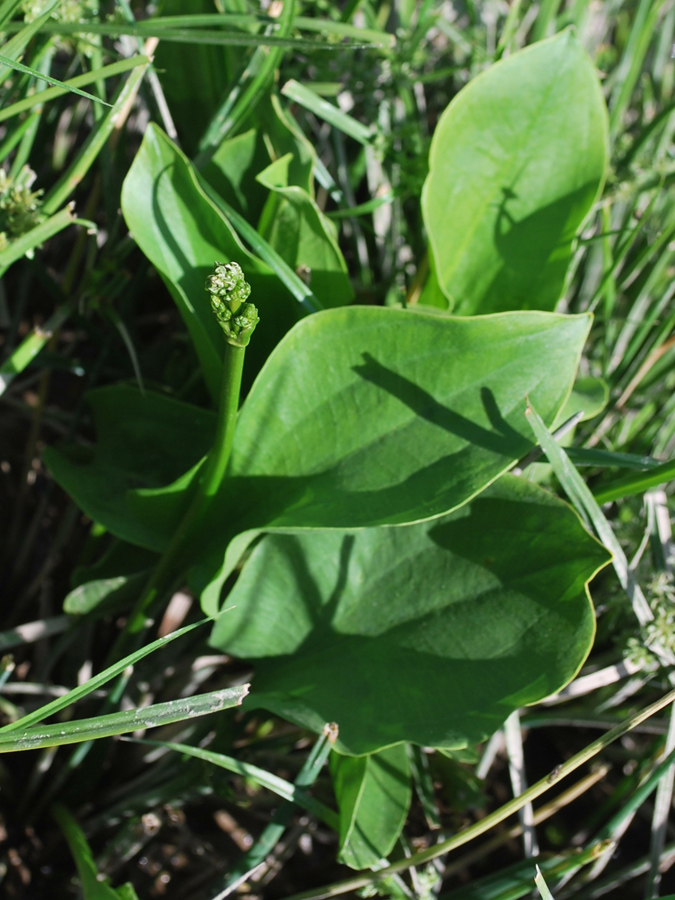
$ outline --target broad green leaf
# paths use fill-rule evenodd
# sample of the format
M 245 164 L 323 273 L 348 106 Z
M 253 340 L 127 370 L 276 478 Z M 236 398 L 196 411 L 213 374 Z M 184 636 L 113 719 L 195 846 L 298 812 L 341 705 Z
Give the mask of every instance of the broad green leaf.
M 345 261 L 339 248 L 334 227 L 322 212 L 309 194 L 300 187 L 289 182 L 289 172 L 293 154 L 287 154 L 259 174 L 258 181 L 271 192 L 262 214 L 258 229 L 261 234 L 290 266 L 296 271 L 305 270 L 312 290 L 325 309 L 351 302 L 354 296 Z
M 76 864 L 81 885 L 83 900 L 139 900 L 130 882 L 115 890 L 111 887 L 108 879 L 102 876 L 99 872 L 84 833 L 71 813 L 62 804 L 55 804 L 52 808 L 52 814 L 60 826 Z
M 355 533 L 327 532 L 266 536 L 253 551 L 228 599 L 235 607 L 216 623 L 209 643 L 234 656 L 257 660 L 251 706 L 262 707 L 318 732 L 328 720 L 339 725 L 338 750 L 355 756 L 407 741 L 427 746 L 459 748 L 477 743 L 496 730 L 513 710 L 556 692 L 575 675 L 591 647 L 596 625 L 585 584 L 608 560 L 608 552 L 584 530 L 576 514 L 561 500 L 522 479 L 506 475 L 482 495 L 448 516 L 408 527 L 365 529 Z
M 247 355 L 266 356 L 298 315 L 297 306 L 269 268 L 245 249 L 222 214 L 200 186 L 195 170 L 184 155 L 159 128 L 151 124 L 146 131 L 141 147 L 124 182 L 122 192 L 122 209 L 128 226 L 138 245 L 162 276 L 180 311 L 196 350 L 208 387 L 215 401 L 219 396 L 221 380 L 223 335 L 212 313 L 204 285 L 216 262 L 238 261 L 252 287 L 251 300 L 259 306 L 262 320 L 256 331 L 256 341 Z
M 165 547 L 165 529 L 158 523 L 140 521 L 131 514 L 126 499 L 127 492 L 132 489 L 162 487 L 172 482 L 200 461 L 210 449 L 215 431 L 215 415 L 209 411 L 151 392 L 142 393 L 126 385 L 94 390 L 87 395 L 99 439 L 93 452 L 84 454 L 81 447 L 45 450 L 45 460 L 52 475 L 91 519 L 102 524 L 117 537 L 149 549 L 160 551 Z M 179 518 L 188 497 L 182 497 L 175 515 Z
M 524 416 L 526 396 L 542 398 L 552 421 L 568 396 L 590 320 L 537 312 L 504 314 L 478 319 L 460 319 L 427 311 L 353 307 L 319 313 L 303 320 L 289 333 L 268 360 L 240 412 L 229 469 L 208 530 L 199 547 L 198 573 L 191 583 L 202 595 L 203 609 L 210 615 L 218 610 L 220 587 L 240 557 L 225 551 L 231 536 L 257 531 L 305 528 L 359 528 L 382 524 L 404 524 L 439 516 L 477 495 L 534 445 Z M 166 525 L 168 538 L 176 524 L 162 509 L 162 496 L 134 497 L 135 514 Z
M 601 188 L 608 161 L 607 113 L 596 71 L 573 31 L 568 30 L 551 39 L 536 44 L 500 62 L 469 82 L 445 110 L 435 131 L 430 154 L 430 171 L 424 187 L 422 205 L 438 282 L 457 314 L 473 314 L 515 309 L 553 309 L 562 293 L 573 241 Z
M 402 524 L 432 518 L 463 504 L 497 478 L 533 446 L 534 440 L 524 416 L 527 395 L 553 420 L 568 396 L 590 318 L 530 312 L 462 320 L 432 312 L 366 307 L 351 307 L 321 312 L 299 322 L 271 355 L 240 411 L 228 473 L 203 533 L 194 541 L 193 564 L 201 567 L 201 585 L 213 582 L 206 608 L 214 611 L 215 582 L 228 574 L 222 563 L 228 543 L 241 533 L 258 530 L 309 528 L 359 528 L 382 524 Z M 82 461 L 51 449 L 45 457 L 52 474 L 89 516 L 123 539 L 162 552 L 180 522 L 210 439 L 212 418 L 207 412 L 147 392 L 144 397 L 128 388 L 109 388 L 91 393 L 99 441 L 91 459 Z
M 240 532 L 248 528 L 355 528 L 383 524 L 402 524 L 438 516 L 469 500 L 511 466 L 534 443 L 524 416 L 526 396 L 538 398 L 553 419 L 569 394 L 589 323 L 588 318 L 538 313 L 519 313 L 465 320 L 431 312 L 367 307 L 352 307 L 322 312 L 301 321 L 271 355 L 240 412 L 225 491 L 230 509 L 241 509 Z
M 340 842 L 339 861 L 355 869 L 361 869 L 375 866 L 391 852 L 405 822 L 411 799 L 410 765 L 405 744 L 399 744 L 376 753 L 358 757 L 351 757 L 335 754 L 331 756 L 331 769 L 340 816 L 339 838 Z

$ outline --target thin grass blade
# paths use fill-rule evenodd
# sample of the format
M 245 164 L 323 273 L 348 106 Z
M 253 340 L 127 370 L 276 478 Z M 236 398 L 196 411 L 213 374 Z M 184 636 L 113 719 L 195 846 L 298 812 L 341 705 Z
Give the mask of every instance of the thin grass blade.
M 303 788 L 256 766 L 236 759 L 227 755 L 180 743 L 145 740 L 139 740 L 138 743 L 151 746 L 163 747 L 207 762 L 251 780 L 276 794 L 284 800 L 302 807 L 311 814 L 321 819 L 330 827 L 337 831 L 339 827 L 339 819 L 336 813 L 324 804 L 310 796 Z
M 629 566 L 623 550 L 610 525 L 601 510 L 597 502 L 565 452 L 556 442 L 534 408 L 529 403 L 526 412 L 533 430 L 559 481 L 578 512 L 584 517 L 589 517 L 600 539 L 613 555 L 613 564 L 621 585 L 627 593 L 639 622 L 643 626 L 653 620 L 653 615 L 641 589 L 637 583 Z
M 38 79 L 45 81 L 55 87 L 61 88 L 63 92 L 71 92 L 81 97 L 106 106 L 110 107 L 111 105 L 97 96 L 81 90 L 68 83 L 60 81 L 49 75 L 47 75 L 28 66 L 22 64 L 0 53 L 0 63 L 4 65 L 8 68 L 26 74 L 31 75 Z
M 355 119 L 321 97 L 305 85 L 291 78 L 281 89 L 282 94 L 303 107 L 364 146 L 370 145 L 375 137 L 372 128 L 363 125 Z
M 132 666 L 149 654 L 211 620 L 205 619 L 180 629 L 147 645 L 117 662 L 89 680 L 84 684 L 73 689 L 63 696 L 59 697 L 42 707 L 14 722 L 0 728 L 0 740 L 9 733 L 32 726 L 57 713 L 68 706 L 82 699 L 123 672 L 127 667 Z
M 107 106 L 112 106 L 101 99 L 82 91 L 78 90 L 79 87 L 121 74 L 140 65 L 146 64 L 150 61 L 144 56 L 136 56 L 96 69 L 63 82 L 36 72 L 36 76 L 51 83 L 55 86 L 33 94 L 0 110 L 0 122 L 50 101 L 69 92 L 75 93 L 86 98 L 90 98 Z
M 87 719 L 25 729 L 16 734 L 8 734 L 4 728 L 0 734 L 0 753 L 12 752 L 58 746 L 103 738 L 187 720 L 240 705 L 249 690 L 249 685 L 241 685 L 200 695 Z

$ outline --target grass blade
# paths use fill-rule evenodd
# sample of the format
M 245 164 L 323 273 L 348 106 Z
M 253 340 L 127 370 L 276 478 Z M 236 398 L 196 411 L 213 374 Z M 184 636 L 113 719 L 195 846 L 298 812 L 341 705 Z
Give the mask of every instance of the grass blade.
M 52 77 L 30 67 L 13 60 L 0 53 L 0 63 L 23 74 L 33 75 L 36 79 L 45 81 L 51 85 L 62 89 L 62 92 L 71 92 L 81 97 L 110 107 L 111 105 L 97 96 L 81 90 L 71 84 L 66 83 Z
M 321 819 L 330 827 L 337 831 L 339 827 L 339 819 L 337 814 L 324 804 L 310 796 L 303 788 L 256 766 L 236 759 L 227 755 L 180 743 L 145 740 L 136 741 L 145 745 L 163 747 L 205 761 L 231 772 L 252 780 L 262 787 L 276 794 L 284 800 L 302 807 L 311 814 Z
M 196 623 L 189 625 L 153 642 L 120 660 L 89 680 L 84 684 L 73 689 L 63 696 L 59 697 L 42 707 L 14 722 L 0 728 L 0 741 L 7 734 L 21 728 L 32 726 L 57 713 L 68 706 L 82 699 L 123 672 L 128 667 L 133 665 L 151 653 L 205 623 L 212 620 L 204 619 Z
M 549 889 L 538 865 L 536 868 L 535 883 L 542 900 L 555 900 Z
M 223 900 L 244 883 L 272 852 L 281 839 L 295 809 L 295 802 L 285 801 L 278 809 L 254 846 L 238 862 L 227 875 L 223 888 L 213 900 Z M 306 788 L 313 784 L 330 753 L 337 736 L 337 726 L 327 724 L 313 747 L 296 779 L 295 785 L 299 788 Z M 336 830 L 340 829 L 338 821 Z
M 30 24 L 22 26 L 17 34 L 0 47 L 5 58 L 14 62 L 19 58 L 28 44 L 48 21 L 53 11 L 62 0 L 52 0 L 47 5 L 43 13 Z M 12 70 L 6 65 L 1 65 L 0 70 L 0 83 L 5 82 Z
M 611 527 L 601 510 L 598 503 L 562 448 L 558 445 L 533 407 L 528 404 L 526 415 L 545 454 L 563 488 L 577 510 L 582 516 L 590 519 L 601 541 L 613 554 L 613 564 L 621 585 L 627 593 L 639 622 L 643 626 L 653 620 L 653 615 L 641 589 L 635 580 L 622 548 Z
M 73 311 L 73 304 L 65 303 L 53 313 L 44 325 L 33 329 L 32 333 L 27 336 L 0 367 L 0 397 L 18 374 L 20 374 L 32 362 L 45 346 L 54 334 L 68 318 Z
M 142 38 L 155 37 L 165 42 L 258 48 L 267 47 L 309 52 L 320 50 L 341 51 L 345 49 L 364 49 L 384 46 L 381 37 L 375 42 L 365 39 L 352 39 L 349 43 L 282 36 L 265 33 L 256 35 L 226 30 L 188 28 L 182 22 L 179 27 L 162 27 L 159 19 L 149 19 L 144 22 L 138 22 L 134 25 L 122 23 L 116 24 L 86 22 L 81 24 L 53 23 L 43 24 L 39 30 L 45 34 L 62 36 L 82 34 L 95 34 L 112 37 L 128 36 Z
M 241 73 L 237 82 L 211 120 L 200 142 L 195 163 L 198 167 L 204 164 L 216 149 L 251 112 L 260 100 L 270 84 L 283 57 L 283 49 L 276 47 L 269 49 L 259 45 Z M 284 38 L 288 36 L 293 25 L 296 0 L 286 0 L 278 23 L 279 34 Z
M 370 145 L 374 137 L 374 131 L 369 127 L 365 126 L 318 95 L 305 85 L 291 79 L 281 89 L 282 94 L 305 108 L 321 119 L 327 122 L 364 146 Z
M 675 478 L 675 460 L 670 460 L 647 471 L 625 476 L 616 480 L 594 493 L 596 502 L 602 504 L 644 492 L 670 481 Z
M 149 62 L 148 58 L 141 56 L 131 57 L 75 77 L 65 82 L 60 82 L 39 72 L 35 72 L 36 77 L 51 83 L 55 86 L 36 93 L 0 110 L 0 122 L 61 96 L 68 92 L 72 92 L 84 97 L 93 99 L 107 106 L 112 105 L 100 99 L 77 89 L 81 86 L 118 75 L 138 66 Z M 4 57 L 0 56 L 0 62 Z
M 216 712 L 239 705 L 248 693 L 249 685 L 241 685 L 187 698 L 175 700 L 144 707 L 81 720 L 25 729 L 16 734 L 7 734 L 4 728 L 0 733 L 0 753 L 13 752 L 31 749 L 38 749 L 88 741 L 186 720 Z
M 115 128 L 119 127 L 119 121 L 127 106 L 131 103 L 150 64 L 150 62 L 139 65 L 132 71 L 125 83 L 120 86 L 111 109 L 96 125 L 70 166 L 45 198 L 42 208 L 46 213 L 51 213 L 65 202 L 86 174 Z

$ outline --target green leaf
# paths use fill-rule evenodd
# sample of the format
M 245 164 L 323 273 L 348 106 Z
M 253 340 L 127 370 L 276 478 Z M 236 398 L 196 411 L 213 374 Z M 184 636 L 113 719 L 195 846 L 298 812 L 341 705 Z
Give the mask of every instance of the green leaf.
M 216 262 L 236 261 L 241 265 L 252 288 L 251 300 L 259 306 L 261 319 L 251 351 L 265 357 L 298 315 L 295 303 L 267 266 L 245 249 L 216 205 L 207 197 L 192 166 L 184 155 L 157 126 L 151 124 L 146 131 L 139 151 L 124 182 L 122 190 L 122 210 L 128 226 L 140 248 L 160 273 L 175 300 L 195 347 L 211 395 L 216 402 L 220 392 L 223 346 L 222 333 L 212 313 L 204 285 Z
M 289 171 L 293 159 L 292 154 L 286 154 L 258 175 L 258 181 L 269 190 L 271 194 L 261 216 L 258 230 L 290 267 L 297 271 L 306 269 L 312 290 L 325 309 L 350 303 L 354 296 L 343 255 L 339 248 L 334 227 L 307 192 L 297 185 L 289 183 Z
M 249 705 L 262 707 L 318 732 L 328 720 L 339 725 L 338 750 L 350 754 L 364 754 L 406 741 L 432 746 L 462 748 L 479 742 L 501 725 L 512 711 L 557 691 L 574 676 L 590 649 L 596 625 L 585 584 L 609 560 L 606 550 L 584 530 L 576 514 L 562 501 L 522 479 L 507 475 L 487 491 L 449 516 L 409 527 L 365 529 L 356 533 L 328 532 L 267 536 L 253 551 L 228 599 L 235 607 L 216 623 L 209 642 L 216 648 L 241 658 L 256 659 L 255 690 Z
M 331 756 L 331 769 L 340 815 L 339 839 L 340 843 L 339 861 L 355 869 L 360 869 L 375 866 L 388 856 L 393 848 L 405 822 L 411 799 L 410 765 L 405 744 L 399 744 L 376 753 L 358 757 L 351 757 L 335 754 Z
M 532 46 L 500 62 L 472 80 L 447 107 L 435 131 L 430 154 L 430 171 L 424 187 L 422 205 L 438 281 L 456 313 L 471 314 L 514 309 L 553 309 L 562 292 L 573 241 L 601 188 L 607 165 L 607 113 L 596 71 L 574 33 L 570 30 Z
M 93 520 L 101 523 L 116 536 L 151 550 L 161 551 L 165 548 L 167 530 L 161 520 L 140 521 L 130 512 L 126 493 L 132 489 L 165 487 L 202 460 L 211 447 L 215 431 L 215 413 L 151 392 L 141 393 L 128 385 L 93 390 L 86 396 L 92 409 L 98 440 L 94 452 L 83 457 L 82 448 L 46 448 L 45 460 L 53 477 L 76 501 L 81 509 Z M 173 519 L 180 519 L 188 494 L 179 496 Z
M 511 466 L 534 443 L 524 416 L 526 396 L 537 397 L 553 419 L 569 393 L 589 323 L 588 318 L 538 313 L 517 313 L 477 319 L 459 319 L 431 312 L 367 307 L 352 307 L 318 313 L 299 322 L 272 354 L 240 411 L 226 487 L 230 510 L 240 510 L 239 532 L 249 528 L 355 528 L 383 524 L 402 524 L 438 516 L 470 499 Z
M 383 524 L 406 524 L 440 515 L 463 504 L 497 478 L 533 446 L 524 417 L 525 395 L 543 397 L 553 420 L 569 393 L 589 323 L 588 319 L 535 312 L 503 314 L 479 319 L 459 319 L 429 311 L 353 307 L 319 313 L 300 322 L 272 354 L 240 411 L 229 471 L 210 529 L 219 541 L 203 542 L 200 562 L 190 581 L 208 615 L 218 610 L 221 585 L 239 560 L 242 550 L 260 531 L 305 528 L 357 528 Z M 226 534 L 240 533 L 237 552 L 223 552 Z M 155 521 L 161 514 L 147 509 Z
M 382 524 L 403 524 L 435 517 L 461 505 L 492 482 L 533 447 L 534 439 L 523 415 L 528 395 L 551 423 L 568 396 L 589 324 L 589 318 L 530 312 L 463 320 L 431 312 L 369 307 L 350 307 L 320 312 L 299 322 L 272 353 L 240 410 L 229 469 L 203 532 L 193 546 L 193 564 L 201 566 L 201 585 L 211 583 L 204 607 L 216 611 L 219 586 L 235 557 L 221 570 L 226 548 L 235 535 L 257 530 L 309 528 L 359 528 Z M 207 412 L 148 392 L 144 397 L 128 388 L 107 388 L 90 394 L 99 440 L 92 458 L 82 461 L 51 449 L 45 456 L 51 473 L 89 516 L 123 539 L 162 552 L 182 517 L 208 446 L 212 418 Z

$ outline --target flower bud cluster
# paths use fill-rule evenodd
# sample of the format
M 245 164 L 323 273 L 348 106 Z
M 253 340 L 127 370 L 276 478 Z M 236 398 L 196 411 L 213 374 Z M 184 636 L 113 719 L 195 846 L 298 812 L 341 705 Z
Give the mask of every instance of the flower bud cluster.
M 206 289 L 210 295 L 212 309 L 229 343 L 235 346 L 244 347 L 248 345 L 251 335 L 259 320 L 257 308 L 251 303 L 246 302 L 251 290 L 250 286 L 246 281 L 241 267 L 236 263 L 223 264 L 216 262 L 214 273 L 207 279 Z
M 40 211 L 40 199 L 42 191 L 32 192 L 30 189 L 35 179 L 35 174 L 29 167 L 25 166 L 14 180 L 7 175 L 4 169 L 0 167 L 0 249 L 5 249 L 13 239 L 20 237 L 41 223 L 44 217 Z

